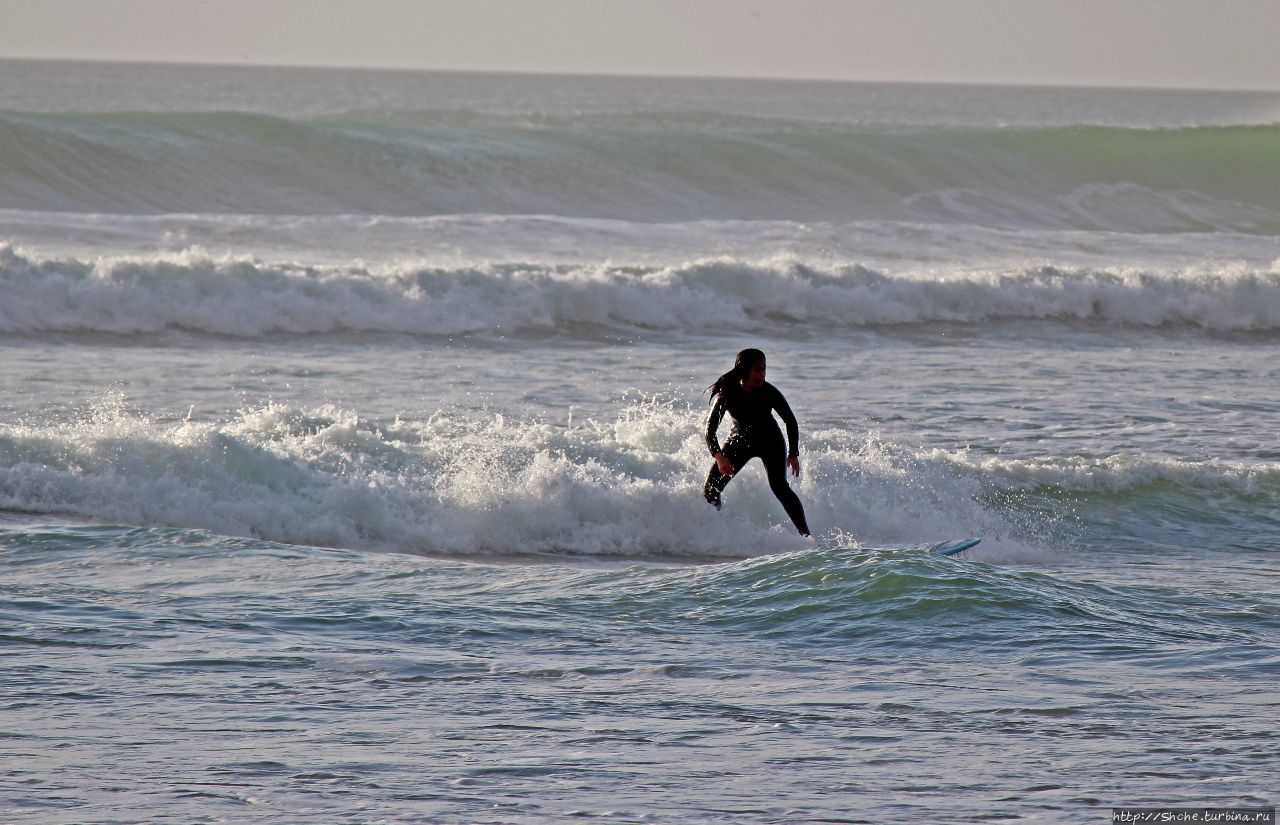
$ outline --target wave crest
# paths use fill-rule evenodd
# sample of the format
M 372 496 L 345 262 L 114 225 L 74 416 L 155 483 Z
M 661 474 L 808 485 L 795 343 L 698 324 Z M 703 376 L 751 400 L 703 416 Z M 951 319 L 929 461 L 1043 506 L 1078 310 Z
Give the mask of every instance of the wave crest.
M 161 421 L 126 411 L 120 398 L 107 398 L 75 423 L 0 425 L 0 508 L 55 513 L 143 526 L 196 528 L 287 543 L 477 556 L 567 553 L 600 556 L 695 558 L 745 557 L 810 547 L 793 532 L 756 462 L 746 465 L 718 514 L 701 499 L 700 488 L 709 464 L 701 438 L 702 412 L 651 402 L 624 409 L 613 422 L 563 426 L 491 415 L 441 413 L 419 420 L 374 421 L 332 406 L 303 410 L 275 404 L 249 409 L 226 421 Z M 838 429 L 816 432 L 806 439 L 805 473 L 797 484 L 811 523 L 827 546 L 913 547 L 960 535 L 984 536 L 979 558 L 1023 557 L 1043 546 L 1061 546 L 1071 528 L 1096 511 L 1105 525 L 1119 506 L 1131 520 L 1176 518 L 1179 531 L 1195 525 L 1196 512 L 1216 529 L 1227 511 L 1256 512 L 1249 500 L 1280 487 L 1280 471 L 1273 465 L 1253 467 L 1132 459 L 1027 461 L 923 450 Z
M 424 420 L 377 422 L 334 407 L 300 410 L 275 404 L 247 410 L 223 422 L 160 421 L 126 411 L 121 399 L 108 398 L 73 424 L 0 426 L 0 508 L 50 512 L 145 526 L 198 528 L 295 544 L 404 550 L 472 556 L 565 553 L 611 556 L 740 557 L 805 548 L 771 494 L 758 463 L 746 466 L 720 514 L 703 502 L 700 489 L 709 464 L 701 436 L 702 412 L 649 403 L 627 408 L 612 422 L 565 427 L 534 421 L 440 413 Z M 838 538 L 855 532 L 866 544 L 923 544 L 957 533 L 982 533 L 994 547 L 1017 530 L 1003 515 L 983 508 L 974 498 L 978 486 L 941 462 L 904 463 L 882 451 L 862 453 L 814 448 L 799 488 L 813 523 Z
M 672 266 L 481 263 L 429 268 L 406 263 L 377 268 L 268 263 L 241 257 L 213 257 L 196 250 L 152 257 L 38 258 L 0 244 L 1 334 L 102 333 L 134 335 L 176 330 L 239 338 L 284 334 L 389 333 L 429 336 L 561 332 L 602 327 L 704 332 L 798 325 L 833 330 L 944 323 L 967 324 L 1025 321 L 1083 322 L 1120 327 L 1186 326 L 1215 332 L 1280 330 L 1280 262 L 1264 270 L 1242 264 L 1201 272 L 1041 267 L 1010 271 L 889 273 L 854 264 L 821 264 L 786 258 L 752 261 L 726 257 L 696 260 Z

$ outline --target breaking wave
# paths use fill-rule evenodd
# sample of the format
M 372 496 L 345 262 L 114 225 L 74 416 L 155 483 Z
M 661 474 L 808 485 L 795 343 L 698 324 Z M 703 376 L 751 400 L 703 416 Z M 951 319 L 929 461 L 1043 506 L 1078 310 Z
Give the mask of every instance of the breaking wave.
M 585 327 L 633 328 L 690 332 L 755 330 L 799 325 L 834 330 L 935 323 L 1074 322 L 1141 328 L 1176 326 L 1226 332 L 1280 330 L 1280 262 L 1264 270 L 1241 263 L 1202 271 L 1036 267 L 1003 271 L 941 271 L 894 274 L 855 264 L 808 263 L 791 257 L 752 261 L 723 256 L 666 266 L 479 263 L 445 267 L 399 263 L 377 268 L 269 263 L 246 257 L 214 256 L 195 250 L 171 254 L 90 258 L 41 258 L 0 244 L 0 334 L 71 333 L 151 334 L 172 330 L 241 338 L 287 334 L 388 333 L 430 336 L 571 332 Z
M 792 531 L 756 463 L 727 491 L 725 512 L 711 511 L 699 495 L 708 462 L 701 438 L 702 412 L 653 402 L 624 408 L 614 421 L 576 426 L 506 420 L 500 415 L 439 413 L 424 420 L 376 421 L 332 405 L 308 410 L 267 404 L 222 421 L 158 420 L 125 409 L 121 399 L 107 397 L 77 421 L 0 425 L 0 508 L 145 526 L 193 528 L 287 543 L 471 556 L 560 554 L 688 558 L 745 557 L 812 547 Z M 1258 515 L 1280 487 L 1280 472 L 1275 465 L 1244 466 L 1125 458 L 1025 461 L 921 449 L 838 428 L 817 431 L 806 437 L 805 473 L 796 483 L 821 546 L 915 546 L 962 535 L 985 536 L 979 557 L 1023 556 L 1070 543 L 1073 526 L 1094 519 L 1105 525 L 1117 509 L 1146 523 L 1148 534 L 1172 517 L 1180 534 L 1201 521 L 1221 531 L 1221 519 L 1244 515 L 1257 530 Z

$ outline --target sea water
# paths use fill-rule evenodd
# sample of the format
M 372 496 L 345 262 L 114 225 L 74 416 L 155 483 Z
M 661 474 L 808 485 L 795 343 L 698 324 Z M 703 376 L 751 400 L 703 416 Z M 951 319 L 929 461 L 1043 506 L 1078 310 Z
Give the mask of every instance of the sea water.
M 1116 805 L 1272 806 L 1280 783 L 1275 734 L 1280 700 L 1280 94 L 59 64 L 0 62 L 0 817 L 6 822 L 359 823 L 1107 821 Z M 706 387 L 744 346 L 759 347 L 801 423 L 799 492 L 815 538 L 796 536 L 756 464 L 741 470 L 718 513 L 704 503 Z M 927 555 L 925 544 L 973 535 L 984 543 L 954 559 Z

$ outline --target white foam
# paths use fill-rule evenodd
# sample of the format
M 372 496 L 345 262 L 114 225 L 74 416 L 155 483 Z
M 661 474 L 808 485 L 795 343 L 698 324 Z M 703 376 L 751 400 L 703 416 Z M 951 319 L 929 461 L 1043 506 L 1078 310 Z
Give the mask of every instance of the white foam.
M 1002 270 L 974 270 L 940 267 L 888 272 L 853 263 L 814 262 L 787 255 L 757 260 L 717 256 L 669 266 L 626 266 L 614 264 L 465 263 L 452 267 L 427 267 L 404 261 L 379 267 L 269 263 L 242 256 L 214 256 L 197 249 L 147 256 L 89 258 L 41 257 L 0 244 L 0 284 L 6 296 L 0 307 L 0 333 L 70 332 L 149 333 L 174 329 L 237 337 L 344 332 L 382 332 L 440 336 L 472 333 L 562 331 L 585 325 L 703 332 L 709 329 L 746 330 L 794 324 L 832 329 L 943 322 L 988 323 L 1010 320 L 1076 321 L 1135 327 L 1182 325 L 1220 331 L 1280 330 L 1280 260 L 1262 268 L 1244 263 L 1215 264 L 1209 269 L 1075 268 L 1041 266 Z
M 1099 458 L 1063 457 L 1010 460 L 934 449 L 925 455 L 928 460 L 954 464 L 961 471 L 978 475 L 990 483 L 1008 490 L 1024 491 L 1042 489 L 1084 493 L 1115 493 L 1163 484 L 1175 488 L 1205 491 L 1218 490 L 1237 495 L 1255 495 L 1280 482 L 1280 466 L 1273 464 L 1212 461 L 1185 461 L 1126 455 L 1115 455 Z
M 196 528 L 292 543 L 472 555 L 550 553 L 672 557 L 737 556 L 789 551 L 812 546 L 795 533 L 770 493 L 759 461 L 747 466 L 726 492 L 724 510 L 716 513 L 701 498 L 701 488 L 709 463 L 700 433 L 704 412 L 649 403 L 627 409 L 613 422 L 570 426 L 441 413 L 425 420 L 376 423 L 332 406 L 303 411 L 275 405 L 249 410 L 226 422 L 156 421 L 127 411 L 119 399 L 106 399 L 75 425 L 11 425 L 0 428 L 0 508 L 65 513 L 122 523 Z M 891 445 L 849 442 L 842 433 L 815 434 L 798 488 L 815 530 L 834 542 L 850 534 L 866 545 L 915 545 L 967 533 L 986 535 L 993 546 L 1018 530 L 1001 515 L 985 510 L 975 497 L 979 484 L 943 462 Z

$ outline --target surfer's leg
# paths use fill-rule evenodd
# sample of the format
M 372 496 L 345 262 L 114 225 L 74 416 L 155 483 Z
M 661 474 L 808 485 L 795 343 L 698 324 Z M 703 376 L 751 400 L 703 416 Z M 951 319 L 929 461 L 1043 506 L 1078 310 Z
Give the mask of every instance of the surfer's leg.
M 786 477 L 786 465 L 784 449 L 779 444 L 779 449 L 771 450 L 762 456 L 766 469 L 771 490 L 782 505 L 800 534 L 806 536 L 810 535 L 803 507 L 798 497 L 790 487 Z
M 721 493 L 734 476 L 724 474 L 720 472 L 717 464 L 713 461 L 704 488 L 704 498 L 719 510 L 721 506 Z M 736 475 L 741 469 L 743 464 L 753 456 L 748 446 L 732 439 L 723 446 L 723 452 L 733 466 Z
M 718 510 L 721 506 L 721 493 L 732 477 L 720 472 L 717 464 L 713 461 L 704 486 L 704 498 Z

